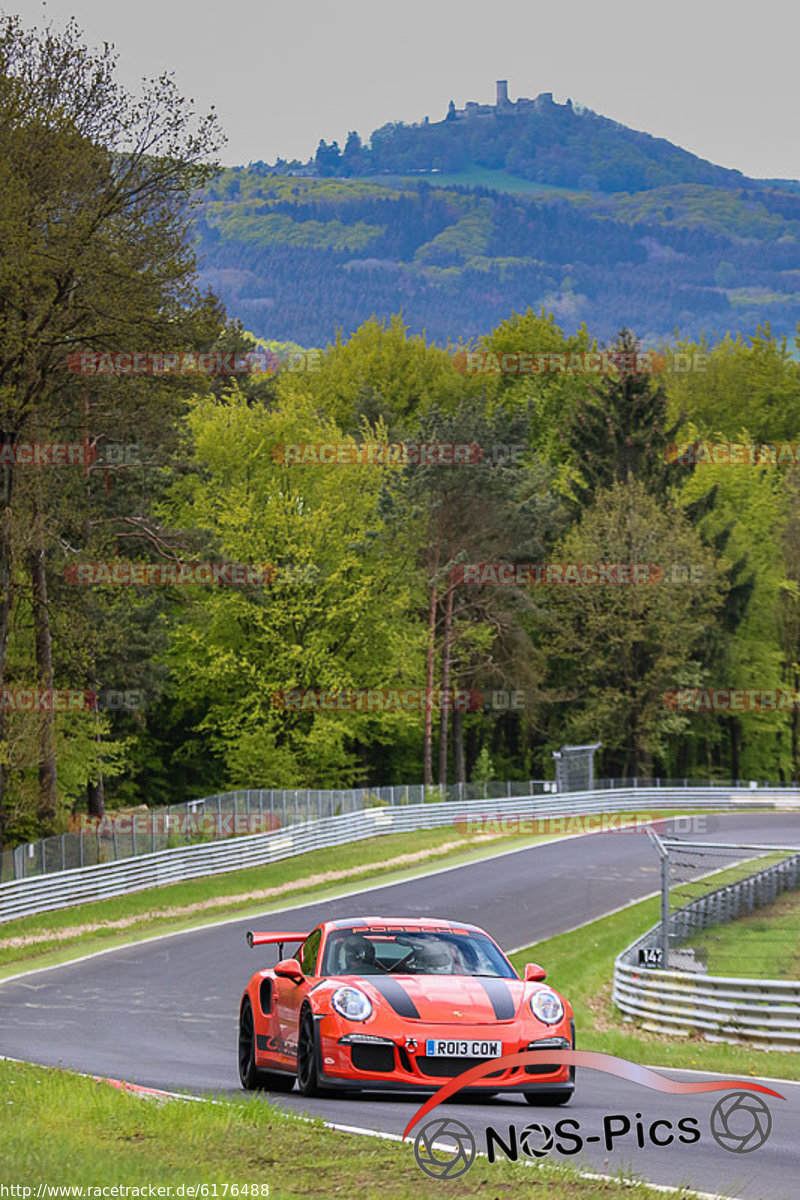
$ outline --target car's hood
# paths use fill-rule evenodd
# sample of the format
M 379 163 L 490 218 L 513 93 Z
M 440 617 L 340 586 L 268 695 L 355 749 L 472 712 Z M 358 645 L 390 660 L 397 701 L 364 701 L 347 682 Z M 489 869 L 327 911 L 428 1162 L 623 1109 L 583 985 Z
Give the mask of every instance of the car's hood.
M 361 977 L 357 985 L 371 994 L 374 1001 L 382 1002 L 403 1017 L 421 1020 L 428 1024 L 452 1024 L 456 1022 L 487 1024 L 514 1020 L 523 1001 L 526 986 L 521 980 L 490 977 L 386 974 L 388 975 Z

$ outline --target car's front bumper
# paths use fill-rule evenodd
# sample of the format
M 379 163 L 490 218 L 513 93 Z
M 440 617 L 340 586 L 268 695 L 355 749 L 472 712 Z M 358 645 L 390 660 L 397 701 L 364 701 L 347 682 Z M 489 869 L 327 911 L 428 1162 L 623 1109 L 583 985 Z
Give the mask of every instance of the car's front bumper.
M 376 1034 L 351 1030 L 344 1034 L 340 1025 L 322 1017 L 317 1017 L 318 1078 L 324 1087 L 417 1091 L 435 1091 L 453 1078 L 479 1063 L 493 1061 L 485 1058 L 438 1058 L 424 1053 L 427 1038 L 475 1041 L 498 1038 L 504 1055 L 526 1050 L 569 1048 L 575 1043 L 572 1025 L 545 1036 L 534 1036 L 509 1028 L 487 1032 L 486 1025 L 473 1028 L 460 1026 L 453 1030 L 440 1026 L 398 1034 Z M 467 1085 L 469 1092 L 571 1092 L 574 1087 L 574 1069 L 560 1063 L 533 1066 L 509 1066 L 482 1077 L 478 1082 Z

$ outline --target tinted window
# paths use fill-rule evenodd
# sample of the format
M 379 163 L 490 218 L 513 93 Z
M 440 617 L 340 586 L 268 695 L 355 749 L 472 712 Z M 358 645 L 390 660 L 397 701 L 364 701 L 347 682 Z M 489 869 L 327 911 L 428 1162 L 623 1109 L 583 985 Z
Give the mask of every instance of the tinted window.
M 310 934 L 303 944 L 299 953 L 299 959 L 304 975 L 309 976 L 313 976 L 318 952 L 321 939 L 321 930 L 317 929 Z

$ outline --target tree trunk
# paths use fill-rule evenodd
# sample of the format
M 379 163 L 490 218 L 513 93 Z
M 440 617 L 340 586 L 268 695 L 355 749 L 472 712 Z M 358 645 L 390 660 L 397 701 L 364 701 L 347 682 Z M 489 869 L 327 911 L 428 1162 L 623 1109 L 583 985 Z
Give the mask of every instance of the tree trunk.
M 433 565 L 430 575 L 430 592 L 428 622 L 428 634 L 424 734 L 424 749 L 423 782 L 426 787 L 432 785 L 432 698 L 434 683 L 436 616 L 437 602 L 437 580 L 440 557 L 440 547 L 437 543 Z
M 729 722 L 730 756 L 730 762 L 731 780 L 737 783 L 739 779 L 740 763 L 740 736 L 741 730 L 739 720 L 735 717 L 730 717 Z
M 439 785 L 446 786 L 447 781 L 447 772 L 449 720 L 449 706 L 448 693 L 450 685 L 451 651 L 452 624 L 454 596 L 454 585 L 451 583 L 448 589 L 446 600 L 442 672 L 442 705 L 440 729 L 439 760 Z
M 12 468 L 10 464 L 3 464 L 0 468 L 0 697 L 4 684 L 4 673 L 11 605 L 11 541 L 8 527 L 12 488 Z M 0 755 L 0 854 L 4 845 L 5 817 L 4 797 L 6 772 L 2 755 Z M 5 739 L 5 707 L 0 703 L 0 747 Z M 0 437 L 4 443 L 8 440 L 7 435 L 0 433 Z
M 40 688 L 52 694 L 53 683 L 52 644 L 49 620 L 45 560 L 43 515 L 41 508 L 37 508 L 34 524 L 35 544 L 30 554 L 30 560 L 33 600 L 32 611 L 34 628 L 37 681 Z M 40 715 L 39 798 L 38 813 L 42 837 L 54 833 L 58 799 L 57 791 L 54 712 L 52 706 L 44 705 Z
M 86 790 L 87 802 L 87 814 L 101 818 L 105 815 L 104 782 L 101 768 L 98 765 L 98 777 L 96 782 L 91 781 L 87 782 Z M 102 742 L 102 737 L 98 729 L 95 736 L 95 742 L 100 746 Z M 95 682 L 92 690 L 97 694 L 98 686 Z
M 800 709 L 795 706 L 789 717 L 789 723 L 792 728 L 792 777 L 791 782 L 796 785 L 800 783 Z M 800 669 L 794 664 L 794 692 L 795 696 L 800 694 Z
M 453 756 L 454 778 L 457 784 L 466 784 L 466 769 L 464 749 L 463 718 L 463 711 L 459 708 L 455 708 L 453 716 Z

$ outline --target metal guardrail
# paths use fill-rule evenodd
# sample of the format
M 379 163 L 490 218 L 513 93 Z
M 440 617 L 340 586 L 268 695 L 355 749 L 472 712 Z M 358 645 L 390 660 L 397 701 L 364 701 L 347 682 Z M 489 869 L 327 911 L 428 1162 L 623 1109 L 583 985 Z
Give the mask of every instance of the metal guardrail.
M 615 961 L 612 999 L 619 1009 L 648 1031 L 686 1035 L 698 1030 L 709 1041 L 745 1044 L 758 1049 L 800 1050 L 800 981 L 717 976 L 700 973 L 699 963 L 694 970 L 646 967 L 639 965 L 639 950 L 663 945 L 663 926 L 660 922 L 623 950 Z M 800 852 L 761 871 L 707 893 L 669 915 L 668 930 L 669 960 L 681 954 L 678 947 L 700 929 L 731 921 L 773 901 L 785 891 L 800 887 Z
M 144 806 L 125 813 L 98 818 L 81 817 L 83 828 L 20 845 L 0 855 L 0 883 L 149 854 L 182 845 L 216 841 L 247 833 L 265 832 L 322 818 L 374 807 L 418 804 L 446 799 L 463 800 L 554 792 L 556 784 L 541 780 L 441 785 L 403 785 L 348 789 L 241 789 L 155 809 Z
M 402 806 L 446 800 L 459 801 L 554 794 L 558 791 L 555 781 L 528 780 L 434 785 L 396 785 L 335 790 L 242 789 L 159 808 L 142 807 L 99 819 L 82 816 L 85 828 L 30 842 L 0 853 L 0 883 L 148 854 L 186 844 L 215 841 L 245 833 L 263 832 L 375 806 Z M 595 782 L 595 790 L 691 787 L 705 787 L 702 781 L 689 779 L 611 778 Z M 708 780 L 708 786 L 727 790 L 740 785 Z M 771 789 L 791 790 L 791 784 L 766 784 Z M 758 786 L 754 781 L 748 787 L 753 790 Z
M 17 880 L 0 885 L 0 922 L 43 911 L 49 911 L 151 887 L 244 868 L 264 865 L 299 854 L 391 832 L 407 832 L 451 825 L 457 826 L 490 819 L 519 819 L 633 811 L 645 809 L 678 810 L 712 808 L 735 809 L 751 802 L 755 793 L 749 789 L 726 789 L 727 798 L 721 797 L 719 788 L 659 788 L 597 789 L 596 791 L 550 796 L 529 796 L 379 807 L 318 819 L 270 832 L 160 851 L 122 860 Z M 571 829 L 567 822 L 562 832 L 590 831 L 582 828 Z M 800 788 L 789 794 L 800 802 Z

